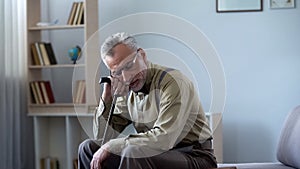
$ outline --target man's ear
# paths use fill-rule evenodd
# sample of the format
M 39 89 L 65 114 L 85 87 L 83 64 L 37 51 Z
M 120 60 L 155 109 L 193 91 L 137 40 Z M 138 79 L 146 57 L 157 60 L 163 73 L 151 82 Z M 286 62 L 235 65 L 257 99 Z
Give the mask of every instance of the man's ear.
M 146 62 L 147 59 L 145 51 L 141 48 L 140 49 L 139 47 L 138 51 L 142 56 L 144 61 L 145 60 Z

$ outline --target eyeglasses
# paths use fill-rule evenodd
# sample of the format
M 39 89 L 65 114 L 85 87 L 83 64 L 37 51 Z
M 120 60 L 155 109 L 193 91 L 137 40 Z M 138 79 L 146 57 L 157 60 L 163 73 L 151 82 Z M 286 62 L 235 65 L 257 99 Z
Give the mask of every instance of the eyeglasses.
M 110 75 L 113 77 L 118 77 L 122 76 L 122 72 L 124 71 L 128 71 L 131 70 L 136 62 L 137 56 L 139 56 L 139 54 L 137 50 L 134 57 L 131 61 L 130 61 L 125 64 L 120 68 L 112 72 L 110 72 Z

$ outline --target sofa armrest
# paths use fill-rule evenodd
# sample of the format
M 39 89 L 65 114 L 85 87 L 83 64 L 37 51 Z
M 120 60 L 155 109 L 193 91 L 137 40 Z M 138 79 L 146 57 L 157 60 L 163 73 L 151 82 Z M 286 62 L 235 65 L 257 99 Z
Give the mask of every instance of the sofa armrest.
M 210 168 L 213 169 L 237 169 L 237 168 L 233 166 L 231 167 L 224 167 L 214 168 Z

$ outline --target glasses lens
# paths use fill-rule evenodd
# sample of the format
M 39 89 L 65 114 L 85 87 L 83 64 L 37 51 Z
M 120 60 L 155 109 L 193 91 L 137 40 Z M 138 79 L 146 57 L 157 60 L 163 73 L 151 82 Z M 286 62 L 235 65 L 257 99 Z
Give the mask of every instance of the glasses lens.
M 135 52 L 134 58 L 125 64 L 120 68 L 115 71 L 111 72 L 110 73 L 112 77 L 120 77 L 122 75 L 122 71 L 128 71 L 132 69 L 136 60 L 136 59 L 138 55 L 138 51 L 136 54 Z

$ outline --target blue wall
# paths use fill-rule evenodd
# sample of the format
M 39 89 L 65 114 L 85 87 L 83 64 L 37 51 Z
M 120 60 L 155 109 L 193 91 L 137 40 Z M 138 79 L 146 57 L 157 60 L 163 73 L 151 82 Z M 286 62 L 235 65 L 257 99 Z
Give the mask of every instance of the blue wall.
M 300 97 L 300 78 L 299 74 L 300 70 L 300 34 L 300 8 L 290 9 L 269 9 L 268 0 L 264 2 L 264 9 L 262 12 L 220 13 L 215 13 L 215 1 L 209 0 L 201 0 L 179 1 L 166 0 L 162 1 L 156 0 L 148 1 L 120 0 L 101 0 L 99 5 L 100 17 L 100 27 L 118 18 L 123 16 L 140 12 L 159 12 L 168 13 L 185 19 L 196 26 L 211 40 L 219 54 L 221 60 L 223 64 L 226 77 L 227 91 L 227 98 L 223 115 L 224 159 L 225 162 L 245 162 L 276 161 L 276 147 L 281 128 L 285 117 L 290 110 L 299 103 Z M 163 37 L 146 35 L 138 38 L 144 48 L 159 48 L 164 49 L 179 56 L 194 55 L 182 47 L 178 43 Z M 208 78 L 204 73 L 198 72 L 194 74 L 200 74 L 197 80 L 199 83 L 199 89 L 203 105 L 206 111 L 209 109 L 211 99 Z M 191 69 L 199 67 L 199 63 L 188 63 Z M 300 0 L 296 0 L 296 5 L 300 4 Z M 140 26 L 138 21 L 133 26 Z M 199 69 L 205 72 L 204 68 Z

